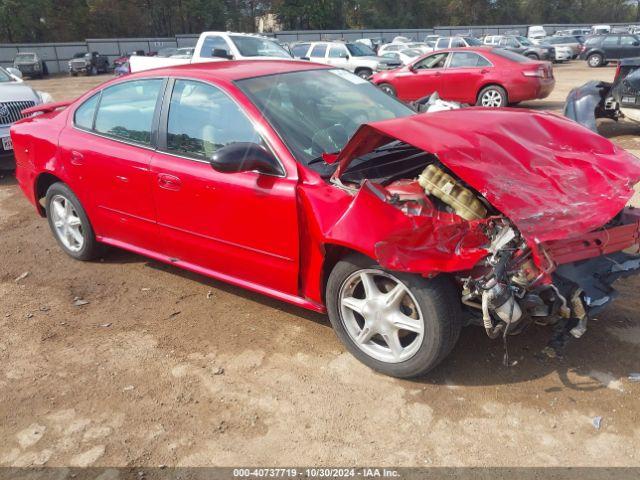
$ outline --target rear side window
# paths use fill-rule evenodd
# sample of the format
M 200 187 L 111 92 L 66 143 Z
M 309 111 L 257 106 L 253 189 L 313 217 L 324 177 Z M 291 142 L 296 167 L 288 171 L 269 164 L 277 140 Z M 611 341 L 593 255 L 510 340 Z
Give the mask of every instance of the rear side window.
M 158 96 L 163 83 L 163 79 L 150 79 L 122 83 L 103 90 L 96 117 L 94 130 L 99 133 L 116 138 L 144 145 L 150 145 L 152 124 Z
M 610 47 L 617 46 L 618 42 L 618 36 L 607 36 L 603 41 L 603 47 Z
M 214 86 L 195 81 L 183 80 L 176 80 L 171 98 L 168 117 L 167 134 L 167 149 L 178 154 L 196 159 L 209 160 L 218 149 L 236 142 L 247 142 L 263 144 L 260 136 L 239 106 L 223 92 Z
M 340 46 L 338 47 L 331 47 L 329 51 L 329 57 L 332 58 L 345 58 L 347 57 L 347 53 L 346 48 Z
M 100 93 L 97 93 L 84 102 L 75 112 L 74 117 L 74 125 L 80 128 L 88 130 L 92 130 L 94 117 L 97 104 L 100 97 Z
M 319 58 L 324 58 L 326 52 L 327 46 L 324 44 L 320 44 L 314 46 L 311 52 L 310 57 Z
M 440 40 L 439 38 L 436 44 L 436 48 L 440 49 L 447 48 L 448 48 L 449 43 L 449 39 L 445 38 L 441 38 Z
M 601 38 L 597 37 L 590 37 L 592 38 L 587 38 L 585 42 L 585 45 L 589 46 L 593 46 L 597 44 L 601 41 Z
M 451 59 L 450 63 L 449 68 L 463 68 L 478 67 L 489 66 L 490 64 L 485 58 L 475 53 L 469 52 L 454 52 Z

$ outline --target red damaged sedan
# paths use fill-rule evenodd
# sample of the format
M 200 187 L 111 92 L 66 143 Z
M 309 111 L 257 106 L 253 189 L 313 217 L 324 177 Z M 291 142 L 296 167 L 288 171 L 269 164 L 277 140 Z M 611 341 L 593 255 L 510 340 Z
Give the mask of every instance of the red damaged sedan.
M 552 66 L 549 62 L 537 61 L 504 49 L 492 47 L 470 48 L 441 50 L 420 58 L 399 69 L 377 73 L 370 80 L 385 92 L 406 102 L 414 101 L 438 91 L 440 97 L 447 100 L 488 107 L 501 107 L 528 100 L 545 98 L 551 93 L 555 85 Z
M 148 71 L 105 83 L 72 102 L 35 107 L 25 112 L 34 114 L 11 127 L 20 186 L 39 214 L 46 217 L 60 248 L 77 260 L 90 260 L 100 253 L 102 245 L 119 247 L 328 315 L 338 337 L 359 360 L 379 371 L 398 377 L 413 377 L 429 371 L 451 352 L 464 325 L 477 324 L 492 338 L 520 333 L 533 323 L 553 326 L 552 345 L 560 349 L 569 336 L 583 335 L 589 319 L 614 298 L 613 281 L 639 271 L 639 212 L 625 207 L 640 176 L 639 160 L 605 139 L 564 118 L 548 113 L 475 108 L 419 115 L 368 82 L 344 70 L 295 61 L 248 61 L 202 64 Z

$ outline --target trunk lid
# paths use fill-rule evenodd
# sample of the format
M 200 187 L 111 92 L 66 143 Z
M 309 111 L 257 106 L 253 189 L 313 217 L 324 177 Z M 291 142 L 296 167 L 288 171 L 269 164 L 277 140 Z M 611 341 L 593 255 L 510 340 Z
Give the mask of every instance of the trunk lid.
M 332 178 L 339 178 L 352 160 L 394 140 L 399 140 L 435 155 L 450 170 L 485 197 L 494 207 L 510 218 L 528 240 L 538 242 L 575 237 L 603 226 L 621 211 L 633 194 L 633 187 L 640 179 L 640 161 L 608 140 L 569 120 L 555 114 L 512 109 L 467 108 L 468 109 L 421 114 L 362 125 L 336 158 L 339 165 Z

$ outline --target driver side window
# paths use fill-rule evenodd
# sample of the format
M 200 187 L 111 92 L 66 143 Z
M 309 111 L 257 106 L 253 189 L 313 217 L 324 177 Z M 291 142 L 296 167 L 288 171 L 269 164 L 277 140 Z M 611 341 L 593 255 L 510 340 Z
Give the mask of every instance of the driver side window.
M 214 58 L 212 53 L 214 49 L 225 50 L 229 55 L 230 51 L 226 40 L 219 36 L 207 36 L 204 41 L 200 52 L 200 56 L 204 58 Z
M 219 89 L 211 85 L 195 81 L 183 80 L 176 80 L 171 97 L 168 116 L 167 133 L 167 151 L 200 160 L 209 160 L 216 151 L 221 148 L 237 142 L 248 142 L 262 144 L 262 140 L 252 124 L 238 105 Z
M 416 63 L 414 68 L 418 70 L 427 69 L 435 69 L 444 68 L 445 63 L 447 58 L 449 54 L 446 52 L 438 53 L 427 57 L 420 61 Z

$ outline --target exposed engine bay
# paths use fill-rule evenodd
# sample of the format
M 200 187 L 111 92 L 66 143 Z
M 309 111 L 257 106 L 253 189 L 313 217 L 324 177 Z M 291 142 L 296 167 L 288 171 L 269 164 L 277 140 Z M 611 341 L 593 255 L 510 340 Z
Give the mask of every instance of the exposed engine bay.
M 625 209 L 604 226 L 586 237 L 579 237 L 574 243 L 562 241 L 539 242 L 525 237 L 511 219 L 496 208 L 488 199 L 440 161 L 437 156 L 397 140 L 354 158 L 338 176 L 334 174 L 330 179 L 337 187 L 355 194 L 364 189 L 372 191 L 378 198 L 400 210 L 409 217 L 429 217 L 444 225 L 468 223 L 465 235 L 479 240 L 484 253 L 472 268 L 452 273 L 460 289 L 461 300 L 470 323 L 481 325 L 492 340 L 520 333 L 533 323 L 554 326 L 551 346 L 559 355 L 570 334 L 578 339 L 585 333 L 589 319 L 616 296 L 612 284 L 617 278 L 639 272 L 638 237 L 640 226 L 640 213 L 632 209 Z M 440 249 L 453 255 L 461 254 L 465 247 L 461 236 L 453 248 L 441 245 Z M 611 240 L 605 245 L 598 236 L 598 232 Z M 325 164 L 324 178 L 328 177 L 329 164 Z M 629 253 L 618 251 L 629 247 Z

